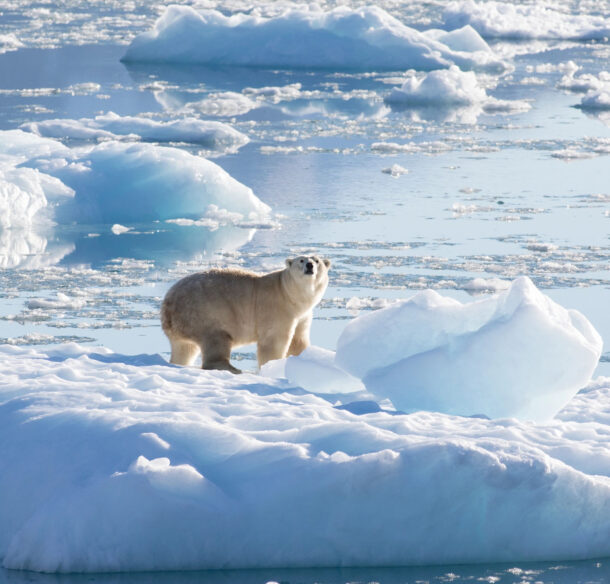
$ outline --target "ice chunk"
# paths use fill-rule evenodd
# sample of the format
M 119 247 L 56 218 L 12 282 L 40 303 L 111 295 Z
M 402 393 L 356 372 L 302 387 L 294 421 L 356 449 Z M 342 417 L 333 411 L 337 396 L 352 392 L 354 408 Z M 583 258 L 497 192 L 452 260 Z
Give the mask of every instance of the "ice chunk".
M 424 32 L 425 35 L 446 45 L 455 51 L 470 52 L 484 51 L 485 52 L 491 52 L 491 48 L 472 26 L 466 25 L 464 27 L 447 32 L 448 31 L 437 29 L 431 29 Z
M 140 138 L 147 141 L 162 142 L 184 142 L 198 144 L 210 149 L 235 151 L 249 141 L 248 137 L 225 123 L 214 121 L 206 121 L 190 117 L 167 121 L 158 121 L 139 116 L 120 116 L 112 112 L 97 116 L 93 119 L 85 118 L 79 120 L 63 119 L 53 119 L 23 124 L 21 128 L 39 135 L 52 138 L 85 139 L 116 139 L 120 136 L 131 138 Z
M 331 394 L 350 393 L 362 391 L 366 389 L 360 380 L 347 373 L 335 364 L 335 353 L 317 346 L 309 346 L 298 356 L 291 356 L 287 358 L 268 362 L 260 370 L 261 375 L 274 378 L 286 378 L 292 383 L 314 393 Z
M 577 39 L 582 40 L 603 39 L 610 34 L 610 19 L 604 16 L 599 16 L 575 13 L 569 10 L 560 10 L 546 3 L 532 4 L 517 4 L 492 0 L 483 2 L 475 2 L 471 0 L 449 2 L 443 16 L 446 27 L 452 29 L 470 25 L 486 38 L 543 39 Z
M 597 90 L 588 91 L 586 95 L 581 99 L 580 108 L 588 110 L 610 110 L 610 83 L 606 83 L 605 86 Z
M 113 141 L 82 148 L 67 148 L 56 141 L 20 131 L 9 131 L 0 133 L 0 172 L 0 227 L 27 227 L 44 217 L 59 223 L 133 223 L 180 218 L 199 219 L 211 210 L 218 214 L 239 214 L 244 223 L 266 223 L 271 209 L 253 194 L 251 189 L 240 183 L 213 162 L 180 149 L 143 143 L 132 144 Z
M 123 57 L 124 61 L 172 62 L 251 66 L 400 69 L 411 68 L 427 70 L 446 67 L 452 62 L 470 67 L 478 65 L 501 67 L 501 62 L 485 51 L 470 53 L 453 50 L 446 45 L 408 27 L 379 7 L 369 6 L 352 9 L 344 5 L 325 12 L 317 6 L 288 8 L 276 17 L 265 18 L 255 13 L 250 15 L 239 13 L 228 17 L 213 9 L 197 11 L 190 7 L 173 5 L 167 8 L 151 31 L 142 34 L 134 39 Z
M 409 106 L 431 106 L 454 107 L 477 106 L 479 111 L 498 112 L 524 111 L 531 107 L 527 102 L 517 101 L 499 100 L 487 95 L 486 90 L 479 84 L 476 74 L 471 71 L 463 71 L 453 64 L 449 69 L 432 71 L 422 76 L 413 75 L 407 78 L 400 89 L 395 88 L 385 99 L 388 103 Z
M 255 196 L 251 189 L 238 182 L 213 162 L 178 149 L 137 143 L 133 144 L 106 142 L 81 153 L 79 158 L 90 170 L 84 173 L 75 173 L 62 169 L 57 172 L 60 179 L 74 189 L 76 194 L 72 203 L 57 208 L 56 217 L 62 223 L 75 221 L 81 223 L 123 223 L 170 219 L 178 217 L 197 218 L 205 214 L 211 204 L 241 214 L 253 219 L 266 217 L 271 209 Z
M 464 304 L 430 290 L 422 292 L 410 299 L 357 318 L 346 327 L 338 341 L 336 357 L 337 364 L 353 375 L 362 379 L 369 391 L 392 400 L 397 409 L 412 411 L 422 409 L 462 415 L 484 414 L 491 417 L 511 416 L 536 420 L 550 419 L 581 388 L 588 382 L 601 354 L 602 344 L 601 337 L 581 313 L 563 308 L 541 293 L 527 277 L 521 277 L 514 281 L 509 289 L 498 295 L 475 302 Z

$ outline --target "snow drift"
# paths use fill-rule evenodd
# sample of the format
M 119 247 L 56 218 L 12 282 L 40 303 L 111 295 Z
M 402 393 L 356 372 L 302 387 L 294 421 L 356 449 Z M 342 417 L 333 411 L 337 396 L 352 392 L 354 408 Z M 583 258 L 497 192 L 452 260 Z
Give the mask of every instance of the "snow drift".
M 610 379 L 602 379 L 577 396 L 559 418 L 547 425 L 465 418 L 425 412 L 393 416 L 383 412 L 355 415 L 303 390 L 261 377 L 167 366 L 158 355 L 121 356 L 102 349 L 91 351 L 70 344 L 44 352 L 3 345 L 0 349 L 0 553 L 4 567 L 54 572 L 154 570 L 280 566 L 364 566 L 511 561 L 604 557 L 610 555 L 610 446 L 609 442 Z
M 27 228 L 43 221 L 62 223 L 127 223 L 184 218 L 199 219 L 212 210 L 235 214 L 247 221 L 262 221 L 268 218 L 270 208 L 254 195 L 251 189 L 240 183 L 213 162 L 179 149 L 144 143 L 129 143 L 109 141 L 97 145 L 79 148 L 68 148 L 59 142 L 17 130 L 0 132 L 0 228 L 16 227 Z
M 465 67 L 486 66 L 503 69 L 503 64 L 487 50 L 470 52 L 471 45 L 462 45 L 461 50 L 454 50 L 444 43 L 405 25 L 379 7 L 371 6 L 354 9 L 344 6 L 327 11 L 314 6 L 310 10 L 303 6 L 287 9 L 278 16 L 270 18 L 239 13 L 228 17 L 213 9 L 197 11 L 190 7 L 173 5 L 168 7 L 151 30 L 135 38 L 123 56 L 124 61 L 192 63 L 221 65 L 264 66 L 295 68 L 315 68 L 396 69 L 411 68 L 427 70 L 448 67 L 452 62 Z
M 588 382 L 601 354 L 602 340 L 588 320 L 578 311 L 565 309 L 540 292 L 528 278 L 522 277 L 514 281 L 509 289 L 496 296 L 465 304 L 428 290 L 381 310 L 358 317 L 348 324 L 337 342 L 336 363 L 351 374 L 363 380 L 368 390 L 376 395 L 390 398 L 397 409 L 408 411 L 429 410 L 461 415 L 483 414 L 492 417 L 518 417 L 523 419 L 548 420 Z

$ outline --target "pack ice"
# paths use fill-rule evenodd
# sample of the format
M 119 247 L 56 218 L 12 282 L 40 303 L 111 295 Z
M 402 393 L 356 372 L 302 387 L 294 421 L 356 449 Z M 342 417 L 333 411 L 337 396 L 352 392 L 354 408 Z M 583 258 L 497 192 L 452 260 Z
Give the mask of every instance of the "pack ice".
M 287 8 L 277 16 L 271 17 L 240 13 L 227 16 L 213 9 L 195 10 L 189 6 L 168 6 L 151 31 L 139 35 L 134 39 L 123 57 L 123 61 L 168 62 L 252 66 L 269 66 L 293 68 L 311 67 L 316 68 L 396 69 L 411 68 L 426 70 L 448 67 L 452 63 L 464 68 L 479 67 L 503 68 L 504 64 L 497 59 L 474 30 L 447 36 L 427 35 L 405 25 L 381 8 L 374 6 L 367 6 L 354 9 L 342 6 L 326 11 L 316 5 Z
M 535 420 L 549 420 L 589 381 L 601 354 L 603 340 L 586 318 L 578 311 L 565 309 L 540 292 L 528 277 L 520 277 L 507 290 L 495 296 L 464 304 L 428 289 L 407 300 L 398 302 L 384 309 L 358 317 L 347 325 L 337 342 L 336 363 L 350 374 L 363 380 L 367 389 L 376 395 L 389 398 L 397 409 L 407 411 L 428 410 L 460 415 L 484 415 L 495 418 L 508 417 Z
M 572 559 L 610 556 L 610 378 L 590 383 L 553 422 L 541 425 L 510 419 L 496 421 L 426 412 L 395 416 L 379 411 L 358 416 L 311 393 L 277 380 L 169 366 L 157 355 L 122 355 L 70 345 L 40 351 L 0 344 L 0 560 L 5 568 L 67 572 L 318 566 L 364 566 Z

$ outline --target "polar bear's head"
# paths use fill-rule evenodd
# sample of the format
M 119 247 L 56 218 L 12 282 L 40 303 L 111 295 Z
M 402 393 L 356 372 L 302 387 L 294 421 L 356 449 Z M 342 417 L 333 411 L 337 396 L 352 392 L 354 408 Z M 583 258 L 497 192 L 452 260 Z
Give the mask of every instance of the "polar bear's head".
M 286 260 L 286 266 L 285 273 L 289 282 L 288 287 L 291 291 L 291 295 L 300 297 L 313 304 L 317 304 L 324 293 L 328 285 L 328 271 L 331 264 L 329 260 L 320 258 L 317 256 L 314 255 L 310 256 L 300 256 Z
M 309 279 L 313 278 L 314 281 L 320 281 L 327 278 L 328 270 L 331 264 L 328 259 L 322 259 L 317 256 L 299 256 L 295 258 L 286 260 L 286 266 L 294 276 Z

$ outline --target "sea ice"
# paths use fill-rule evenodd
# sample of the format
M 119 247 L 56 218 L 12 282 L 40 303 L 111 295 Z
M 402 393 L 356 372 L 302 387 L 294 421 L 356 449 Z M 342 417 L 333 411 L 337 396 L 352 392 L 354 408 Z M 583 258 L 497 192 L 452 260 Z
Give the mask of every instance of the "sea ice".
M 387 103 L 411 106 L 443 106 L 448 107 L 471 106 L 478 106 L 487 112 L 506 112 L 527 110 L 531 107 L 527 102 L 499 100 L 487 95 L 486 91 L 478 82 L 476 74 L 471 71 L 463 71 L 453 64 L 449 69 L 432 71 L 423 75 L 413 75 L 407 78 L 400 89 L 396 88 L 384 99 Z
M 504 64 L 487 51 L 469 52 L 473 42 L 465 39 L 453 39 L 463 50 L 458 51 L 412 28 L 408 27 L 379 7 L 369 6 L 354 9 L 344 6 L 325 11 L 316 6 L 309 8 L 303 6 L 288 8 L 277 16 L 268 18 L 255 14 L 239 13 L 227 16 L 213 9 L 197 11 L 190 6 L 168 6 L 151 31 L 141 34 L 132 41 L 124 56 L 125 61 L 198 63 L 224 65 L 256 66 L 376 69 L 398 69 L 411 68 L 427 70 L 447 67 L 451 62 L 467 67 L 481 66 L 503 68 Z
M 366 390 L 360 379 L 355 378 L 335 364 L 335 353 L 317 346 L 310 346 L 297 357 L 293 356 L 283 359 L 268 362 L 261 369 L 261 375 L 273 378 L 286 378 L 291 383 L 314 393 L 333 394 L 353 393 Z
M 92 349 L 70 344 L 41 350 L 0 344 L 0 557 L 3 567 L 51 572 L 140 571 L 307 566 L 385 566 L 589 558 L 610 556 L 610 379 L 599 379 L 580 393 L 556 419 L 544 426 L 507 419 L 498 421 L 425 412 L 392 416 L 370 402 L 335 404 L 284 382 L 247 374 L 240 376 L 165 365 L 159 355 L 118 355 L 102 348 Z
M 610 17 L 575 13 L 570 10 L 560 10 L 546 3 L 534 4 L 517 4 L 495 1 L 475 2 L 471 0 L 450 2 L 445 9 L 443 15 L 445 25 L 449 30 L 470 25 L 486 38 L 537 39 L 545 39 L 602 40 L 610 35 Z
M 491 417 L 513 417 L 536 420 L 549 420 L 581 388 L 588 382 L 601 354 L 602 340 L 588 320 L 578 311 L 565 309 L 540 292 L 528 278 L 522 277 L 514 281 L 509 289 L 496 296 L 465 304 L 429 290 L 384 309 L 358 317 L 346 326 L 337 343 L 336 362 L 342 369 L 363 380 L 368 390 L 377 395 L 391 399 L 397 409 L 408 411 L 430 410 L 462 415 L 484 414 Z
M 123 136 L 129 139 L 139 138 L 146 141 L 161 142 L 182 142 L 198 144 L 212 150 L 222 150 L 234 152 L 249 141 L 248 137 L 226 124 L 216 121 L 206 121 L 190 117 L 167 121 L 157 121 L 141 116 L 120 116 L 111 111 L 91 119 L 85 118 L 77 120 L 65 119 L 51 119 L 38 122 L 30 122 L 22 125 L 21 129 L 32 132 L 40 136 L 59 139 L 63 138 L 80 140 L 105 139 L 118 139 Z
M 21 131 L 6 131 L 0 134 L 0 188 L 0 227 L 28 227 L 41 218 L 51 219 L 58 223 L 129 223 L 178 218 L 197 219 L 205 215 L 208 211 L 238 213 L 245 221 L 266 223 L 271 209 L 253 194 L 251 189 L 240 183 L 213 162 L 180 149 L 144 143 L 128 143 L 109 141 L 97 145 L 78 148 L 67 148 L 57 141 Z

